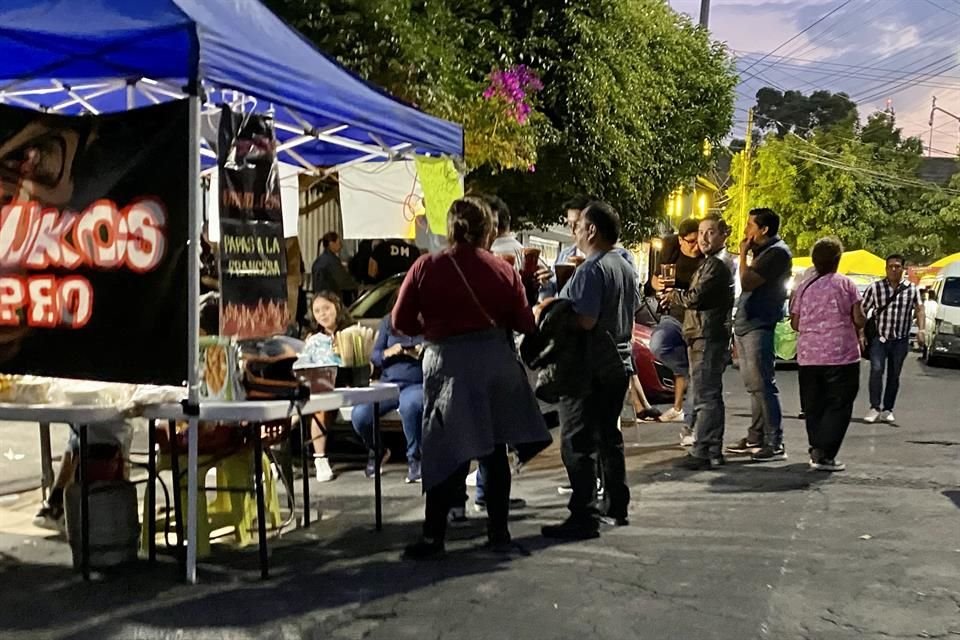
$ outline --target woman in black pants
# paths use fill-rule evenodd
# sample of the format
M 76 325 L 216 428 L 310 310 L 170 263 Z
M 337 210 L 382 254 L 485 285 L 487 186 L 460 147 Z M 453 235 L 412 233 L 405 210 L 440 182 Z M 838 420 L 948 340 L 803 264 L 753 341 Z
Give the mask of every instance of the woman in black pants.
M 859 390 L 860 348 L 859 335 L 866 323 L 858 290 L 850 279 L 837 273 L 843 247 L 838 239 L 824 238 L 815 243 L 811 256 L 816 272 L 808 275 L 798 288 L 791 307 L 791 324 L 799 333 L 798 343 L 799 383 L 810 448 L 810 465 L 812 469 L 822 471 L 842 471 L 846 467 L 836 459 L 850 421 L 855 400 Z
M 547 441 L 551 438 L 514 347 L 514 332 L 529 334 L 536 329 L 519 273 L 509 263 L 488 252 L 497 224 L 487 204 L 479 198 L 467 197 L 453 202 L 448 215 L 450 250 L 421 257 L 408 271 L 392 313 L 393 327 L 407 336 L 423 335 L 426 343 L 423 358 L 424 411 L 422 437 L 422 482 L 427 498 L 422 540 L 406 548 L 406 557 L 419 560 L 443 554 L 448 510 L 462 501 L 471 459 L 481 459 L 485 466 L 488 543 L 495 548 L 506 548 L 511 541 L 507 526 L 511 477 L 506 446 Z

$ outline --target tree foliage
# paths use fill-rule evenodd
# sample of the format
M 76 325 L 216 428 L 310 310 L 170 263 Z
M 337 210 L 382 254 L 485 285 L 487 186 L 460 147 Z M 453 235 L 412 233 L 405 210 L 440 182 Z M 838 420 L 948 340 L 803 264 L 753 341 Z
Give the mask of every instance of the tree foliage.
M 866 249 L 880 255 L 896 252 L 904 254 L 915 263 L 925 264 L 943 255 L 960 250 L 960 174 L 944 189 L 918 179 L 918 170 L 922 161 L 923 145 L 917 138 L 904 138 L 892 113 L 881 112 L 870 115 L 865 125 L 860 126 L 855 114 L 831 125 L 815 127 L 804 134 L 771 132 L 752 152 L 746 189 L 741 183 L 745 154 L 736 154 L 731 170 L 732 180 L 725 216 L 735 225 L 743 225 L 742 212 L 754 207 L 769 206 L 782 215 L 781 236 L 800 254 L 807 254 L 816 240 L 827 235 L 838 237 L 848 250 Z
M 268 4 L 320 47 L 363 77 L 427 111 L 464 124 L 471 181 L 504 197 L 518 213 L 539 224 L 555 221 L 561 200 L 579 191 L 607 199 L 621 211 L 628 234 L 635 236 L 650 227 L 666 194 L 695 176 L 708 163 L 702 152 L 705 140 L 716 146 L 728 130 L 732 118 L 735 77 L 727 50 L 661 0 L 472 0 L 268 0 Z M 502 103 L 482 97 L 493 71 L 522 64 L 536 71 L 543 83 L 526 122 L 519 122 Z
M 826 128 L 845 123 L 852 124 L 857 118 L 857 107 L 845 93 L 833 93 L 823 90 L 814 92 L 808 96 L 799 91 L 789 90 L 784 92 L 765 86 L 757 92 L 755 112 L 757 125 L 761 131 L 775 131 L 778 137 L 783 137 L 789 133 L 804 135 L 816 128 Z

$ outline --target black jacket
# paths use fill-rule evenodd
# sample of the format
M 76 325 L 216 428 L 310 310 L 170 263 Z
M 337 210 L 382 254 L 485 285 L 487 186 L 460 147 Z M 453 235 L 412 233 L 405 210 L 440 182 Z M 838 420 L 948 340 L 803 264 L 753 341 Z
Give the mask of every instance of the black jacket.
M 541 314 L 537 332 L 525 337 L 520 348 L 521 356 L 528 367 L 538 372 L 536 391 L 537 398 L 548 403 L 555 403 L 562 397 L 583 397 L 595 386 L 606 380 L 615 380 L 624 376 L 624 367 L 613 338 L 605 331 L 597 327 L 590 331 L 582 330 L 577 321 L 577 316 L 569 300 L 559 299 L 550 303 Z
M 704 261 L 695 273 L 689 288 L 685 291 L 673 291 L 670 299 L 671 303 L 685 308 L 683 327 L 683 335 L 688 343 L 698 339 L 710 339 L 729 340 L 734 300 L 734 284 L 733 275 L 728 265 L 715 254 Z

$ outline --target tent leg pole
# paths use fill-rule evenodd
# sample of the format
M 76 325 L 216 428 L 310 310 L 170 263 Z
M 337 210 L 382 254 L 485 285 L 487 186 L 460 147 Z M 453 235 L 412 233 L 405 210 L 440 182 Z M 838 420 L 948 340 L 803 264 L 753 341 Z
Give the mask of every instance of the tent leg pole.
M 189 231 L 188 252 L 188 352 L 187 356 L 188 372 L 188 396 L 187 409 L 190 414 L 188 436 L 188 484 L 186 580 L 193 585 L 197 582 L 196 562 L 198 530 L 197 526 L 199 399 L 199 346 L 200 248 L 202 197 L 200 185 L 200 117 L 201 101 L 199 95 L 191 95 L 189 99 L 189 148 L 188 169 L 189 173 L 188 206 Z M 195 93 L 199 94 L 199 87 L 195 87 Z

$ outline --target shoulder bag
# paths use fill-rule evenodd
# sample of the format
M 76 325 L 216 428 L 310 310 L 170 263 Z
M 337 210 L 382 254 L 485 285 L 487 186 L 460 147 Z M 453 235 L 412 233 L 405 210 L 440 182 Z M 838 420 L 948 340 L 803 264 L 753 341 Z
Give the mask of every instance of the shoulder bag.
M 462 281 L 468 293 L 469 293 L 475 304 L 491 327 L 491 328 L 495 328 L 498 326 L 495 320 L 490 315 L 480 301 L 459 265 L 451 253 L 446 253 L 447 256 L 453 265 Z
M 867 352 L 869 353 L 870 347 L 873 342 L 880 337 L 878 318 L 899 296 L 899 295 L 908 288 L 901 285 L 894 291 L 889 300 L 882 306 L 878 308 L 866 321 L 864 328 L 864 334 L 867 344 Z M 879 292 L 879 287 L 876 288 Z

